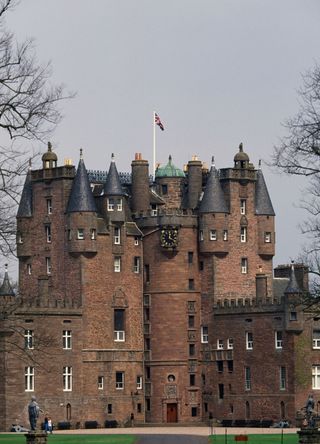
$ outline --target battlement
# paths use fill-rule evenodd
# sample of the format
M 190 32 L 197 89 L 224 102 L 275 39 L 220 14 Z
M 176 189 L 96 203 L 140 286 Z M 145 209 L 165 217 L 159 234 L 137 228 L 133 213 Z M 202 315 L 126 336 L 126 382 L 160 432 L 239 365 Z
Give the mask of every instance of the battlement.
M 284 301 L 283 297 L 279 299 L 275 298 L 268 297 L 263 300 L 252 299 L 248 298 L 223 299 L 218 299 L 214 305 L 214 313 L 217 314 L 221 313 L 226 314 L 226 313 L 255 312 L 259 311 L 260 312 L 276 311 L 283 307 Z

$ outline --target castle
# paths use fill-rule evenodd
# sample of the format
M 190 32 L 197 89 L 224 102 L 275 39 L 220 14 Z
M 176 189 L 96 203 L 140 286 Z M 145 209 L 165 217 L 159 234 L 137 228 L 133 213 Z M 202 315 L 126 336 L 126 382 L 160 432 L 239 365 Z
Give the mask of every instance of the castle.
M 182 170 L 175 166 L 170 155 L 167 165 L 157 168 L 155 177 L 150 176 L 148 163 L 138 152 L 131 164 L 131 173 L 119 174 L 113 156 L 108 173 L 86 170 L 82 154 L 77 168 L 69 164 L 58 166 L 56 155 L 48 143 L 48 150 L 42 157 L 42 168 L 28 171 L 17 215 L 17 255 L 19 259 L 19 304 L 15 310 L 16 330 L 9 332 L 4 320 L 0 326 L 0 428 L 5 431 L 16 421 L 25 421 L 25 408 L 32 395 L 36 395 L 42 409 L 50 414 L 55 422 L 69 421 L 73 427 L 84 427 L 86 421 L 95 420 L 102 426 L 108 421 L 126 425 L 132 418 L 137 423 L 200 423 L 212 418 L 231 423 L 289 420 L 293 424 L 309 393 L 320 389 L 320 318 L 307 315 L 299 304 L 302 293 L 308 286 L 306 270 L 303 266 L 279 266 L 273 271 L 275 244 L 274 211 L 262 171 L 254 168 L 241 143 L 232 167 L 217 170 L 213 163 L 209 170 L 196 156 Z M 14 304 L 17 297 L 12 293 L 7 273 L 0 291 L 0 303 Z M 13 342 L 27 353 L 12 353 Z

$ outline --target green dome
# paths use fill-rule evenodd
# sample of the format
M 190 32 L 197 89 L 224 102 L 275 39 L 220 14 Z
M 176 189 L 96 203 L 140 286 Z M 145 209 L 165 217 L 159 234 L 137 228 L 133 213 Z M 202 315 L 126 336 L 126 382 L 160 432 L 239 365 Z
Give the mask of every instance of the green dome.
M 159 178 L 160 177 L 185 177 L 185 176 L 184 172 L 173 164 L 171 155 L 170 154 L 168 164 L 163 167 L 159 167 L 156 171 L 155 176 Z

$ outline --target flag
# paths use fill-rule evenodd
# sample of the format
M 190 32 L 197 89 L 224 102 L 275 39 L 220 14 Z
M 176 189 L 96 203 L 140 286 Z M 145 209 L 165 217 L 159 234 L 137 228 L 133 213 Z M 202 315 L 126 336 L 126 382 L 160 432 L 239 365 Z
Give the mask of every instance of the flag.
M 155 123 L 159 126 L 162 131 L 164 130 L 164 127 L 161 121 L 159 116 L 155 113 Z

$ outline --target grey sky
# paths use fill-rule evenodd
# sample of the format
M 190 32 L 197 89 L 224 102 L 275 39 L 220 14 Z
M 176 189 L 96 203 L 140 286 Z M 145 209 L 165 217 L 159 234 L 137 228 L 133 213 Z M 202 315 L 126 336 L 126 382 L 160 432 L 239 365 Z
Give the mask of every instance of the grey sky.
M 171 153 L 176 165 L 181 167 L 195 154 L 208 163 L 214 154 L 217 168 L 233 166 L 233 158 L 240 142 L 257 168 L 259 158 L 269 161 L 274 146 L 284 132 L 280 123 L 297 111 L 298 103 L 296 91 L 301 84 L 301 74 L 314 65 L 319 58 L 320 26 L 320 0 L 86 0 L 22 0 L 16 10 L 7 16 L 8 27 L 21 39 L 35 37 L 38 57 L 43 61 L 51 60 L 54 70 L 53 81 L 66 83 L 68 89 L 78 92 L 76 98 L 63 105 L 64 119 L 53 135 L 52 142 L 61 164 L 66 157 L 78 164 L 79 148 L 83 147 L 86 166 L 90 169 L 108 169 L 111 153 L 115 153 L 118 170 L 128 172 L 135 152 L 139 152 L 152 163 L 152 114 L 154 109 L 159 115 L 165 127 L 165 132 L 157 131 L 157 160 L 163 164 Z M 296 207 L 305 180 L 275 175 L 263 164 L 264 174 L 277 216 L 276 223 L 277 252 L 274 265 L 287 262 L 297 256 L 303 241 L 298 225 L 307 215 Z

